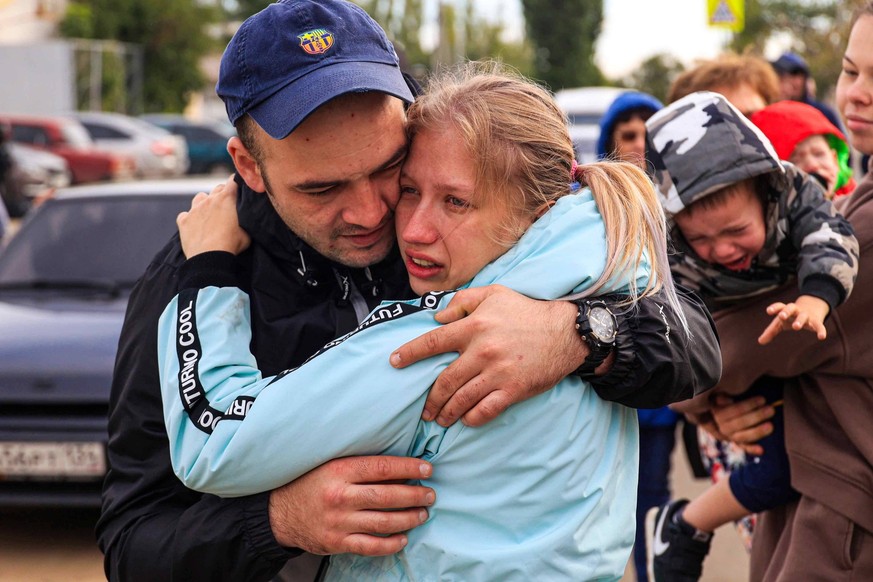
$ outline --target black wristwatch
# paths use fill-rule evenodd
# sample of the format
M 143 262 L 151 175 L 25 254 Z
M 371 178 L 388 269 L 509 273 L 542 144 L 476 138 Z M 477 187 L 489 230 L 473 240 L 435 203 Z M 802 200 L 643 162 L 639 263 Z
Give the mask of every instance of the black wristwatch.
M 589 347 L 590 353 L 582 364 L 576 371 L 576 375 L 583 377 L 593 376 L 595 370 L 606 358 L 616 345 L 618 326 L 617 319 L 605 302 L 598 300 L 585 300 L 577 303 L 578 309 L 576 320 L 576 330 Z

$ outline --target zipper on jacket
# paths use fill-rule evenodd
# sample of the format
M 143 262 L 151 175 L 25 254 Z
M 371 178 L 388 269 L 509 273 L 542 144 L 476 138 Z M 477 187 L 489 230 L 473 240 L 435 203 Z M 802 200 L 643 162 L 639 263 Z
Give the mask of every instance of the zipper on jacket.
M 369 313 L 370 309 L 365 299 L 355 284 L 350 273 L 340 273 L 335 267 L 333 270 L 342 293 L 341 301 L 350 302 L 353 306 L 358 324 L 360 324 Z

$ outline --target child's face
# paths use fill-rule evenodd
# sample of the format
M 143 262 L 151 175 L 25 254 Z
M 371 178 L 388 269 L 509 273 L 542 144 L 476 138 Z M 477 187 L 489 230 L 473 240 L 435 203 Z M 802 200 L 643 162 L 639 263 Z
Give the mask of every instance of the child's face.
M 615 153 L 619 160 L 632 163 L 645 170 L 645 146 L 646 128 L 645 123 L 641 117 L 636 116 L 627 121 L 618 123 L 613 131 L 613 139 L 615 146 Z
M 788 160 L 802 170 L 808 173 L 813 173 L 822 177 L 826 181 L 828 193 L 832 193 L 835 188 L 839 170 L 836 151 L 830 147 L 825 137 L 821 135 L 816 135 L 805 139 L 797 145 Z
M 751 182 L 736 185 L 736 190 L 724 200 L 710 208 L 694 208 L 682 212 L 674 216 L 674 221 L 689 244 L 701 259 L 710 263 L 721 265 L 731 270 L 740 271 L 749 269 L 755 256 L 759 254 L 765 244 L 766 232 L 763 206 Z

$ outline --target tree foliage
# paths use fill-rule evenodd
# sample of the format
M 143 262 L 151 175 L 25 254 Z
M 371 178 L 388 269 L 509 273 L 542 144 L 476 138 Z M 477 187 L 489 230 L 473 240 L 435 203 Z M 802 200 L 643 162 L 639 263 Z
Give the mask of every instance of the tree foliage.
M 223 5 L 228 16 L 234 17 L 243 20 L 267 7 L 273 0 L 225 0 Z
M 631 88 L 651 94 L 666 104 L 670 86 L 675 78 L 685 70 L 681 62 L 671 55 L 665 54 L 659 54 L 650 57 L 641 63 L 637 70 L 630 75 L 624 84 Z
M 423 7 L 422 0 L 355 0 L 369 15 L 381 25 L 394 44 L 404 67 L 410 69 L 417 67 L 426 67 L 429 62 L 430 55 L 423 50 L 420 41 L 419 34 L 424 22 Z
M 522 40 L 513 42 L 505 40 L 505 26 L 502 21 L 492 22 L 476 12 L 474 0 L 467 0 L 462 4 L 454 2 L 439 2 L 437 8 L 437 21 L 438 35 L 435 45 L 431 51 L 422 46 L 420 34 L 425 25 L 424 0 L 354 0 L 363 8 L 382 26 L 395 44 L 404 67 L 422 78 L 429 69 L 445 65 L 450 65 L 462 59 L 476 60 L 486 58 L 497 59 L 529 75 L 532 71 L 533 53 L 529 45 Z
M 779 38 L 789 40 L 789 49 L 803 56 L 808 63 L 821 95 L 829 93 L 835 84 L 848 35 L 849 22 L 854 7 L 861 5 L 865 0 L 745 0 L 745 30 L 733 35 L 728 48 L 741 53 L 747 51 L 762 54 L 770 41 Z
M 464 17 L 464 32 L 463 37 L 466 56 L 469 60 L 492 59 L 498 60 L 513 67 L 523 74 L 533 76 L 535 72 L 533 65 L 534 61 L 534 52 L 530 44 L 524 40 L 514 41 L 505 40 L 505 26 L 502 21 L 492 22 L 488 20 L 474 11 L 474 4 L 473 0 L 468 0 Z
M 521 0 L 528 36 L 536 50 L 535 65 L 536 76 L 547 83 L 554 90 L 571 87 L 603 84 L 604 76 L 594 62 L 595 44 L 600 33 L 603 17 L 603 0 Z
M 217 45 L 207 34 L 205 25 L 218 20 L 221 12 L 196 0 L 81 0 L 70 4 L 67 15 L 61 27 L 62 33 L 80 35 L 88 38 L 120 41 L 141 46 L 143 54 L 143 94 L 144 108 L 146 112 L 181 111 L 186 104 L 189 93 L 203 88 L 204 78 L 200 68 L 200 59 Z

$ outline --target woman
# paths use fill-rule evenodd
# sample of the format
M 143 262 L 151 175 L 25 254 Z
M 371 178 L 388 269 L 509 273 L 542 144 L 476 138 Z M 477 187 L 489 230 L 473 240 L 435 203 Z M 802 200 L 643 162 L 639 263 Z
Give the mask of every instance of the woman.
M 804 334 L 791 334 L 791 340 L 774 342 L 763 349 L 759 358 L 751 359 L 734 347 L 750 341 L 748 330 L 759 323 L 733 311 L 716 315 L 725 364 L 722 382 L 743 387 L 763 372 L 787 378 L 784 405 L 786 446 L 791 466 L 792 483 L 801 495 L 800 500 L 761 515 L 752 548 L 750 580 L 873 580 L 873 444 L 867 431 L 859 431 L 873 414 L 873 347 L 870 342 L 869 315 L 873 309 L 873 174 L 868 172 L 851 195 L 838 198 L 834 205 L 852 223 L 860 248 L 859 274 L 852 299 L 832 313 L 827 320 L 828 340 L 822 343 Z M 873 154 L 873 2 L 867 2 L 856 12 L 836 88 L 836 102 L 853 147 L 865 154 Z M 750 447 L 773 430 L 767 419 L 773 416 L 773 406 L 760 402 L 744 401 L 712 409 L 719 431 L 734 440 Z M 762 311 L 773 295 L 763 299 L 758 321 L 767 321 L 771 316 Z M 831 334 L 838 329 L 841 339 Z
M 445 354 L 396 371 L 386 357 L 393 347 L 434 327 L 433 310 L 446 306 L 456 288 L 500 283 L 541 300 L 622 290 L 635 299 L 665 287 L 675 303 L 666 255 L 663 217 L 651 184 L 640 170 L 626 164 L 597 164 L 576 169 L 564 117 L 547 91 L 520 78 L 471 65 L 455 76 L 442 77 L 408 111 L 412 147 L 401 173 L 401 198 L 395 210 L 399 244 L 417 300 L 382 304 L 356 331 L 328 345 L 300 368 L 273 378 L 262 378 L 248 349 L 250 334 L 246 294 L 233 287 L 184 288 L 162 315 L 159 349 L 166 419 L 174 471 L 191 488 L 231 497 L 271 489 L 295 478 L 326 459 L 360 453 L 417 456 L 435 464 L 431 485 L 438 495 L 427 523 L 410 532 L 407 549 L 389 557 L 333 556 L 327 578 L 332 580 L 405 579 L 521 580 L 540 579 L 620 579 L 632 545 L 638 440 L 634 410 L 600 400 L 585 381 L 569 377 L 547 392 L 511 408 L 484 428 L 470 428 L 459 423 L 447 428 L 419 419 L 429 386 L 454 357 Z M 188 238 L 184 224 L 196 219 L 197 205 L 182 222 L 183 246 L 189 258 L 208 249 Z M 289 421 L 302 408 L 322 411 L 318 426 Z M 344 392 L 327 392 L 319 380 L 327 374 Z M 209 273 L 190 273 L 188 281 L 205 281 Z M 580 187 L 577 178 L 592 188 L 566 197 Z M 227 248 L 244 248 L 244 235 Z

